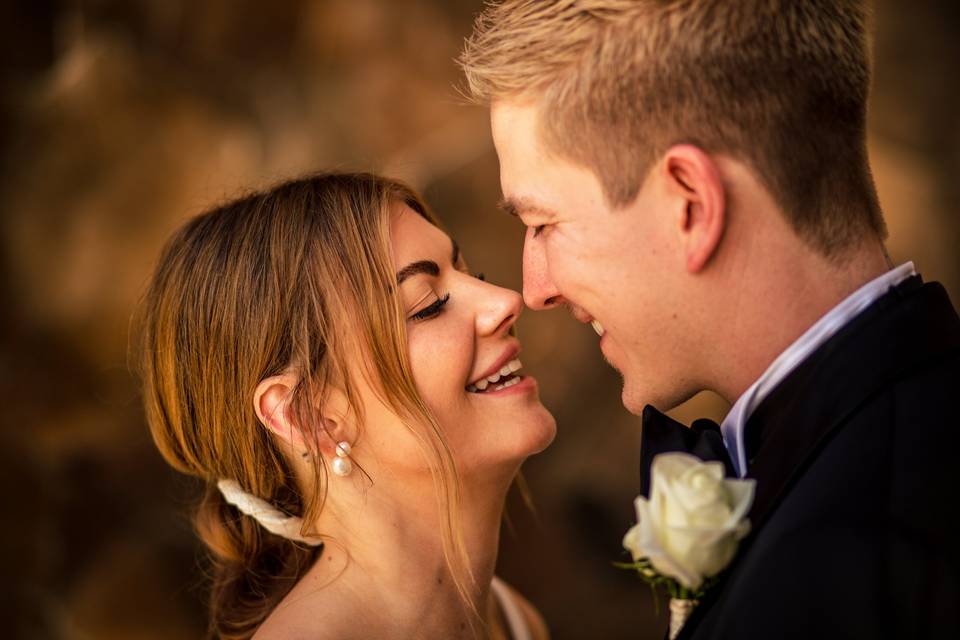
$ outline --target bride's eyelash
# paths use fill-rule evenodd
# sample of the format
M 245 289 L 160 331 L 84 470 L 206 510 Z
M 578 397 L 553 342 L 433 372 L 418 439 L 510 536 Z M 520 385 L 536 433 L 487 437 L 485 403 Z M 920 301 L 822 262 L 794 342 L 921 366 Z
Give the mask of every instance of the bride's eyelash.
M 411 315 L 410 319 L 414 321 L 422 321 L 433 317 L 437 315 L 441 312 L 443 307 L 448 301 L 450 297 L 450 293 L 448 292 L 428 306 L 421 310 Z

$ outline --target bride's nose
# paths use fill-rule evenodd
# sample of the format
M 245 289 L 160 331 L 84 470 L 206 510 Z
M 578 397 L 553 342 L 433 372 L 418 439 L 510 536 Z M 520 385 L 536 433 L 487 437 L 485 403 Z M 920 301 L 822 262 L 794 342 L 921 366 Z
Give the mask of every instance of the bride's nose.
M 482 336 L 492 336 L 506 333 L 516 321 L 522 310 L 523 305 L 521 293 L 483 282 L 479 292 L 479 300 L 476 317 L 476 325 L 478 334 Z

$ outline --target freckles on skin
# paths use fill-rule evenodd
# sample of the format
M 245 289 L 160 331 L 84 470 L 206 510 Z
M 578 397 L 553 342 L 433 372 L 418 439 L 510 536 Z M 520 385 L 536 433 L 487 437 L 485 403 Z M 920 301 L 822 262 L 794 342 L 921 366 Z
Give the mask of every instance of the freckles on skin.
M 401 303 L 407 316 L 424 308 L 437 299 L 449 294 L 449 300 L 435 317 L 406 321 L 407 351 L 414 382 L 421 396 L 431 409 L 439 412 L 448 409 L 459 395 L 472 364 L 474 335 L 472 323 L 465 313 L 467 308 L 457 287 L 459 274 L 452 267 L 452 244 L 449 237 L 421 216 L 407 207 L 401 205 L 394 213 L 391 222 L 391 237 L 394 267 L 398 272 L 408 265 L 422 261 L 433 261 L 439 270 L 433 274 L 419 273 L 408 278 L 400 285 Z
M 472 350 L 466 347 L 473 344 L 473 336 L 460 331 L 446 329 L 437 326 L 429 327 L 431 331 L 421 330 L 428 327 L 415 326 L 408 328 L 408 355 L 411 365 L 415 385 L 425 400 L 431 395 L 436 395 L 437 388 L 448 388 L 462 391 L 472 364 Z M 458 392 L 457 397 L 463 397 Z

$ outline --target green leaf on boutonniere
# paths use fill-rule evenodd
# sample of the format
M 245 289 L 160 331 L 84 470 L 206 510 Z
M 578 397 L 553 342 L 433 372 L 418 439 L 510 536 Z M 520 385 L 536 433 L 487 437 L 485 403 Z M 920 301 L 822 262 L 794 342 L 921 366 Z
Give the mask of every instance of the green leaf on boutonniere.
M 658 573 L 649 560 L 644 557 L 634 562 L 616 562 L 612 563 L 614 567 L 622 569 L 635 571 L 642 580 L 650 585 L 654 590 L 658 587 L 664 587 L 670 598 L 697 600 L 701 599 L 706 593 L 718 580 L 718 576 L 705 579 L 701 586 L 697 590 L 688 589 L 672 578 Z M 655 605 L 659 602 L 655 599 Z

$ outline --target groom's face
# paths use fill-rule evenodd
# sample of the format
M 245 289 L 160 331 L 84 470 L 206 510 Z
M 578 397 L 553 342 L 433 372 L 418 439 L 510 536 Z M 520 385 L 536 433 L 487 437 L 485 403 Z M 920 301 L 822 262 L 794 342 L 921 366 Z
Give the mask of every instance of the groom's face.
M 566 304 L 578 320 L 586 323 L 596 321 L 603 329 L 600 345 L 604 358 L 624 376 L 622 397 L 625 407 L 638 414 L 647 402 L 669 409 L 694 393 L 683 362 L 682 261 L 677 259 L 677 235 L 673 219 L 663 209 L 664 195 L 656 179 L 647 178 L 635 202 L 621 209 L 608 208 L 600 182 L 592 171 L 564 160 L 544 148 L 538 132 L 538 107 L 499 101 L 492 106 L 492 129 L 500 166 L 505 210 L 518 216 L 526 226 L 523 260 L 524 302 L 535 311 Z

